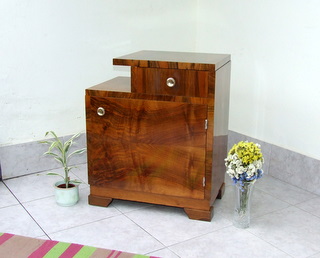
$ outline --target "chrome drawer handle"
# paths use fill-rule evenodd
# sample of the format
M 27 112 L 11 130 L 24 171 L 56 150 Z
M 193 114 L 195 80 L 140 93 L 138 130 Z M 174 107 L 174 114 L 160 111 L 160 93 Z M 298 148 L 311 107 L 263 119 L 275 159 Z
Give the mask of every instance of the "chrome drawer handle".
M 97 110 L 97 114 L 100 116 L 104 116 L 105 114 L 105 109 L 103 107 L 99 107 Z
M 174 87 L 176 82 L 174 78 L 170 77 L 169 77 L 166 82 L 167 86 L 170 87 Z

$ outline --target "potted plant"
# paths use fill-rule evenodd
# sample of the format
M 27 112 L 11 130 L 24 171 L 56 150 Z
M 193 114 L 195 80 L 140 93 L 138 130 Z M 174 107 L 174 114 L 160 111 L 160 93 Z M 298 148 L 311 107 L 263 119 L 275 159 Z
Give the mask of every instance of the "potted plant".
M 69 166 L 69 158 L 76 154 L 81 154 L 85 152 L 86 148 L 75 150 L 70 153 L 70 148 L 73 144 L 75 139 L 79 137 L 80 133 L 73 135 L 69 140 L 65 141 L 60 140 L 57 136 L 53 131 L 48 131 L 50 132 L 46 132 L 45 136 L 51 135 L 54 138 L 46 141 L 39 141 L 41 143 L 49 145 L 48 151 L 45 152 L 44 155 L 48 155 L 54 158 L 57 162 L 61 163 L 64 171 L 63 175 L 56 173 L 51 172 L 46 175 L 53 175 L 62 177 L 64 179 L 55 183 L 55 195 L 56 201 L 59 205 L 64 206 L 71 206 L 77 203 L 79 199 L 79 191 L 78 187 L 81 182 L 76 180 L 70 180 L 69 173 L 71 169 L 76 166 Z

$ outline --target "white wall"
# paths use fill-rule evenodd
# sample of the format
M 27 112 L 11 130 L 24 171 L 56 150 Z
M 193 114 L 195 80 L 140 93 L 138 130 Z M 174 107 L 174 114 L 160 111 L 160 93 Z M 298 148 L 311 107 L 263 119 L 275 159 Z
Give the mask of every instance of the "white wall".
M 54 130 L 62 136 L 85 130 L 84 102 L 84 89 L 92 85 L 122 74 L 128 75 L 128 69 L 112 66 L 112 58 L 135 51 L 146 49 L 224 53 L 232 53 L 232 67 L 230 122 L 229 129 L 319 159 L 320 127 L 320 86 L 318 74 L 320 70 L 320 18 L 319 14 L 320 2 L 316 0 L 303 1 L 299 0 L 244 0 L 240 1 L 224 0 L 151 0 L 107 0 L 67 0 L 0 0 L 0 146 L 42 139 L 46 130 Z
M 112 58 L 144 49 L 183 51 L 191 51 L 195 50 L 196 10 L 197 3 L 192 0 L 155 0 L 151 1 L 143 0 L 98 0 L 94 1 L 86 0 L 29 0 L 25 1 L 15 0 L 0 0 L 0 140 L 0 145 L 8 145 L 43 139 L 45 131 L 54 130 L 60 135 L 66 135 L 85 130 L 84 95 L 84 89 L 106 80 L 124 74 L 129 76 L 129 69 L 113 67 Z
M 244 0 L 240 1 L 226 0 L 199 0 L 197 42 L 197 52 L 219 52 L 232 54 L 231 100 L 229 129 L 315 158 L 320 159 L 320 76 L 320 18 L 319 14 L 320 2 L 316 0 L 284 0 L 280 1 L 272 0 Z

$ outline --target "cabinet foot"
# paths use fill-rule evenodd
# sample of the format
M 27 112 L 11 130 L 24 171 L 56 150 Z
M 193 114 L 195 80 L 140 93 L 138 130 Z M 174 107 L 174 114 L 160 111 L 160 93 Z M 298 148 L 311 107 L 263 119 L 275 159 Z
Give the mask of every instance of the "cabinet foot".
M 217 197 L 217 199 L 222 199 L 223 196 L 225 191 L 225 183 L 222 183 L 222 184 L 219 190 Z
M 210 222 L 212 220 L 213 214 L 213 205 L 212 207 L 211 205 L 210 210 L 200 210 L 188 208 L 184 208 L 185 213 L 188 215 L 189 219 L 199 220 L 208 221 Z
M 108 207 L 112 201 L 114 199 L 110 198 L 97 196 L 91 195 L 89 195 L 88 198 L 88 203 L 91 205 L 106 207 Z

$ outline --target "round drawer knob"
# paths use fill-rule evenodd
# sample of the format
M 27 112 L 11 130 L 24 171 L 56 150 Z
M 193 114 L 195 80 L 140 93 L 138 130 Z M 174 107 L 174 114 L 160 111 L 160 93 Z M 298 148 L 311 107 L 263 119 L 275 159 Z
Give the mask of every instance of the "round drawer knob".
M 100 116 L 104 116 L 105 114 L 105 109 L 103 107 L 99 107 L 97 110 L 97 114 Z
M 174 78 L 170 77 L 169 77 L 166 82 L 167 86 L 170 87 L 174 87 L 176 82 Z

